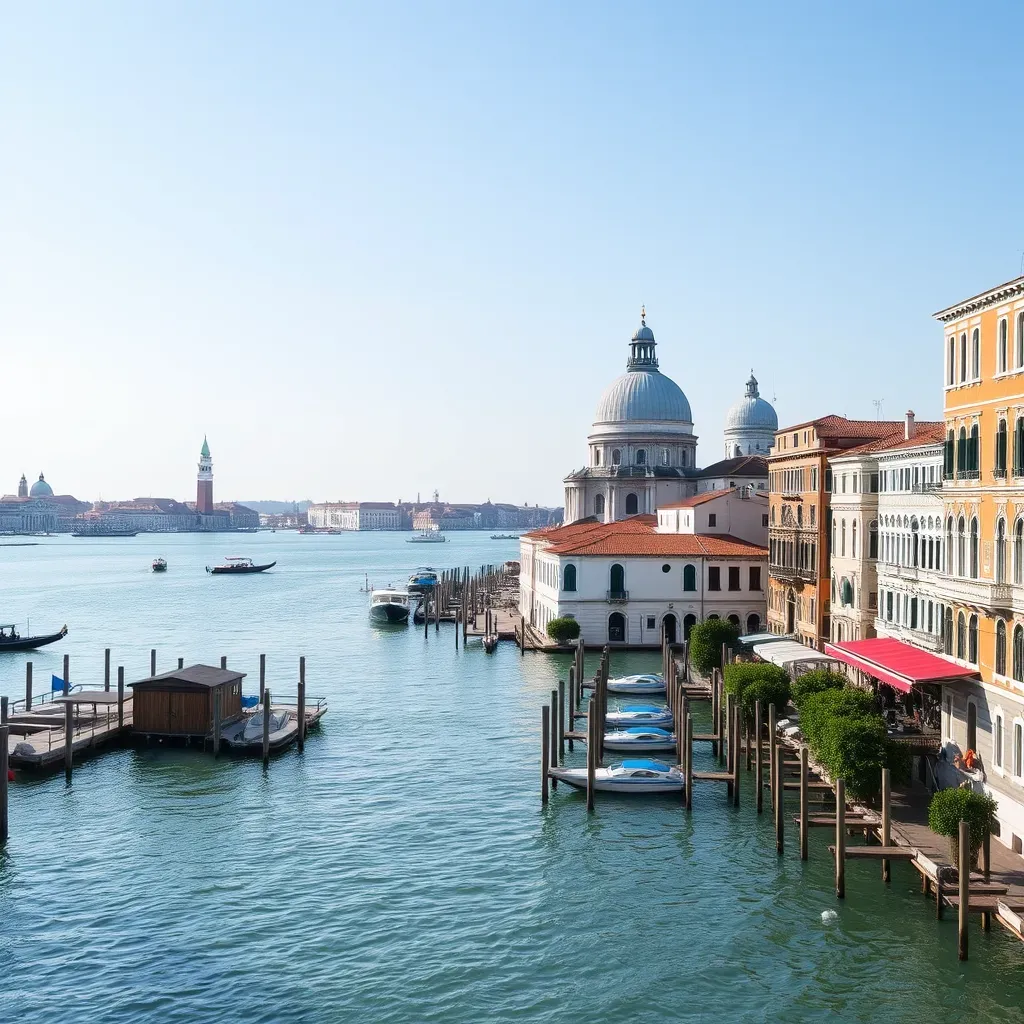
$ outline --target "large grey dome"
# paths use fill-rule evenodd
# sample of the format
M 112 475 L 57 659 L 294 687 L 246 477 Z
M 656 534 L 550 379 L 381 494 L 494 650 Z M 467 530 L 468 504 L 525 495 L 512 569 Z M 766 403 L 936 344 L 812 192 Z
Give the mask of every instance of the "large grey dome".
M 42 473 L 40 473 L 39 478 L 30 488 L 29 495 L 36 498 L 53 496 L 53 491 L 50 485 L 46 482 Z
M 599 402 L 595 418 L 595 425 L 655 421 L 668 421 L 692 424 L 689 401 L 676 383 L 659 372 L 654 332 L 646 324 L 644 308 L 640 326 L 632 336 L 626 373 L 617 378 L 604 392 Z
M 604 392 L 599 402 L 595 417 L 595 424 L 608 423 L 625 423 L 639 421 L 663 421 L 692 422 L 690 406 L 684 393 L 675 382 L 657 370 L 645 370 L 633 369 L 617 378 Z
M 756 378 L 752 374 L 746 385 L 746 394 L 730 408 L 726 415 L 725 430 L 753 428 L 778 431 L 778 418 L 773 406 L 759 396 Z

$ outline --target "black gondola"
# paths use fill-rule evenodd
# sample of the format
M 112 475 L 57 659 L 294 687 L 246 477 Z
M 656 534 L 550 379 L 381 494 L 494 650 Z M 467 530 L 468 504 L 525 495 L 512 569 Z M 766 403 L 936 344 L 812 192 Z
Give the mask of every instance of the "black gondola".
M 59 641 L 67 635 L 68 630 L 65 624 L 58 633 L 35 637 L 21 637 L 17 634 L 15 626 L 12 624 L 0 626 L 0 651 L 21 651 L 32 650 Z

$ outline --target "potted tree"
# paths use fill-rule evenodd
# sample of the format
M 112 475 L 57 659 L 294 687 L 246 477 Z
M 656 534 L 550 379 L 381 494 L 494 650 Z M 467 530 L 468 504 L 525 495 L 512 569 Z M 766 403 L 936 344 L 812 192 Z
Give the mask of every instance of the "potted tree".
M 954 865 L 959 863 L 959 824 L 961 820 L 967 821 L 970 829 L 971 855 L 970 860 L 972 868 L 976 866 L 978 854 L 984 841 L 985 833 L 991 829 L 996 807 L 996 801 L 988 795 L 977 793 L 966 787 L 943 789 L 934 794 L 929 806 L 929 826 L 934 831 L 949 838 L 951 860 Z

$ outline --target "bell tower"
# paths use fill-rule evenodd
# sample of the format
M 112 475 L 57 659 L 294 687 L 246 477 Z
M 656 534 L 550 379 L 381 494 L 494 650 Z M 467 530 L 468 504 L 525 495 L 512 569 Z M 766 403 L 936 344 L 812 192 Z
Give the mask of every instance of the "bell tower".
M 196 511 L 201 514 L 209 514 L 213 512 L 213 483 L 212 460 L 205 435 L 198 467 Z

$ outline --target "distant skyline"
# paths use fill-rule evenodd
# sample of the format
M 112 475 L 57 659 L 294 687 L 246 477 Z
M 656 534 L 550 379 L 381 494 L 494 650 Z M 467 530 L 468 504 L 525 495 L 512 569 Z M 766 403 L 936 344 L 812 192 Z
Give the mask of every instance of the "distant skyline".
M 1020 5 L 897 4 L 569 5 L 199 3 L 109 3 L 4 4 L 0 47 L 0 106 L 4 110 L 5 150 L 0 175 L 0 329 L 7 386 L 0 410 L 2 491 L 13 492 L 22 472 L 83 499 L 193 495 L 201 438 L 210 437 L 217 499 L 298 494 L 320 501 L 338 493 L 388 501 L 434 491 L 460 499 L 563 504 L 562 476 L 585 463 L 587 433 L 601 392 L 624 368 L 628 341 L 645 302 L 663 370 L 685 390 L 693 410 L 700 465 L 719 459 L 725 410 L 741 393 L 751 366 L 784 425 L 829 413 L 897 419 L 911 407 L 921 420 L 941 418 L 942 332 L 932 312 L 1021 273 L 1024 226 L 1018 191 L 1017 70 L 1012 43 L 1024 29 Z

